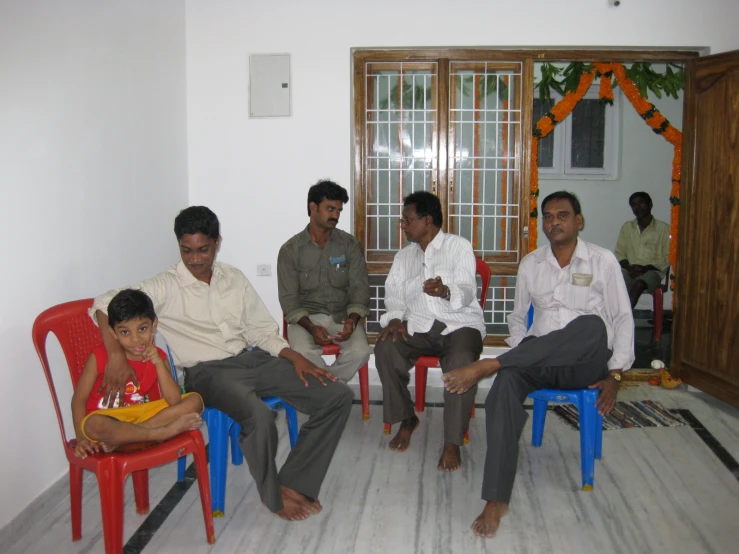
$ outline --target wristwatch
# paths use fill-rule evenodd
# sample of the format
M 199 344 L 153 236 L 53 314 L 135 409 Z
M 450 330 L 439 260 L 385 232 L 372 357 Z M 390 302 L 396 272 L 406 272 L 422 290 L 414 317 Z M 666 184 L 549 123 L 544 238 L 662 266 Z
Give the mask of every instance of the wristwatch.
M 609 372 L 610 377 L 611 376 L 619 383 L 621 382 L 622 378 L 621 372 L 611 371 L 613 372 Z
M 446 294 L 443 296 L 441 297 L 445 300 L 449 301 L 451 297 L 451 292 L 448 286 L 445 285 L 446 290 Z

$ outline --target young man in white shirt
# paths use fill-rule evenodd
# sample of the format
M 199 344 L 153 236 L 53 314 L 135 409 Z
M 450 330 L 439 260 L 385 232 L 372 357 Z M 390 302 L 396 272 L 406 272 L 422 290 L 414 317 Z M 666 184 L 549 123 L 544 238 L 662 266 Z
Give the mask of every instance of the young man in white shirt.
M 609 413 L 614 405 L 622 371 L 629 369 L 634 360 L 634 325 L 630 303 L 618 261 L 610 251 L 578 239 L 584 221 L 579 202 L 575 195 L 560 190 L 548 196 L 542 201 L 543 229 L 550 243 L 528 254 L 521 262 L 517 277 L 514 310 L 508 317 L 511 350 L 495 359 L 484 359 L 443 376 L 447 392 L 462 394 L 485 377 L 497 374 L 485 404 L 487 440 L 487 452 L 481 497 L 488 503 L 471 527 L 477 536 L 493 537 L 498 529 L 501 517 L 507 513 L 516 472 L 520 436 L 528 415 L 522 404 L 529 393 L 544 388 L 575 389 L 588 387 L 602 390 L 596 405 L 602 415 Z M 533 325 L 527 331 L 527 315 L 531 303 L 534 307 Z
M 463 367 L 478 359 L 482 350 L 482 341 L 486 333 L 482 310 L 477 299 L 476 262 L 471 244 L 464 238 L 444 233 L 441 229 L 443 221 L 440 201 L 434 194 L 419 190 L 405 198 L 400 223 L 406 238 L 411 243 L 396 255 L 385 285 L 385 313 L 379 321 L 384 328 L 378 336 L 374 352 L 377 368 L 383 387 L 383 414 L 385 423 L 401 423 L 399 431 L 390 442 L 390 449 L 401 452 L 407 449 L 413 432 L 419 424 L 408 389 L 409 373 L 418 357 L 424 355 L 439 356 L 442 372 Z M 453 471 L 459 468 L 461 461 L 460 447 L 466 434 L 477 387 L 473 385 L 462 395 L 444 392 L 444 447 L 437 467 L 441 471 Z

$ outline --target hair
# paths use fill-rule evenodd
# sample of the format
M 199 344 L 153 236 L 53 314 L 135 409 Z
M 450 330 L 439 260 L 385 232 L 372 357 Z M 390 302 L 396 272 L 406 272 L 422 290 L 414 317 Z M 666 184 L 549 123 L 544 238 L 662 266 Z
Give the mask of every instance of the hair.
M 112 329 L 119 323 L 141 318 L 148 318 L 153 322 L 156 316 L 152 301 L 148 295 L 142 291 L 133 289 L 124 289 L 115 295 L 108 305 L 108 323 Z
M 404 207 L 415 205 L 416 214 L 420 217 L 431 216 L 433 224 L 440 229 L 443 223 L 443 217 L 440 200 L 436 195 L 426 191 L 417 191 L 412 193 L 404 198 Z
M 581 206 L 579 200 L 576 195 L 570 192 L 566 191 L 557 191 L 550 194 L 543 199 L 541 206 L 541 210 L 543 214 L 546 204 L 552 200 L 559 199 L 568 200 L 571 204 L 573 208 L 575 215 L 581 215 Z
M 629 204 L 631 204 L 632 200 L 633 200 L 640 197 L 647 201 L 648 204 L 652 205 L 652 200 L 650 196 L 647 192 L 639 191 L 640 192 L 635 192 L 629 196 Z
M 205 206 L 191 206 L 181 211 L 175 219 L 174 226 L 174 231 L 178 242 L 185 234 L 196 234 L 201 233 L 216 241 L 220 235 L 219 228 L 219 221 L 215 213 Z
M 307 200 L 307 207 L 309 217 L 310 215 L 310 205 L 313 201 L 317 206 L 325 199 L 332 201 L 338 200 L 343 203 L 347 203 L 349 199 L 347 191 L 335 182 L 328 180 L 319 180 L 316 184 L 312 185 L 309 190 Z

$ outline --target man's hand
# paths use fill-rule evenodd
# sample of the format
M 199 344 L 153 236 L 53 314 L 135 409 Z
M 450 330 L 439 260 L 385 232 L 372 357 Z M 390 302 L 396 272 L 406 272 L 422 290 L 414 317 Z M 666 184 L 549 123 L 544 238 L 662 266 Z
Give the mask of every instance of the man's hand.
M 304 384 L 306 387 L 310 386 L 306 377 L 310 376 L 316 379 L 324 386 L 326 386 L 326 382 L 325 380 L 333 382 L 338 379 L 333 374 L 326 370 L 319 368 L 300 354 L 299 358 L 291 359 L 298 377 Z
M 590 389 L 599 388 L 601 392 L 595 406 L 600 415 L 604 416 L 611 412 L 615 404 L 619 386 L 619 382 L 609 373 L 607 377 L 589 386 Z
M 396 342 L 399 334 L 402 339 L 407 341 L 407 332 L 405 324 L 399 319 L 394 319 L 389 322 L 388 326 L 381 331 L 378 335 L 377 340 L 382 341 L 386 340 L 389 335 L 392 335 L 392 341 Z
M 134 370 L 128 362 L 124 353 L 119 353 L 111 354 L 105 369 L 102 382 L 98 392 L 103 395 L 103 404 L 108 407 L 113 407 L 115 400 L 117 396 L 123 397 L 127 383 L 130 379 L 137 388 L 139 383 Z
M 78 438 L 77 443 L 75 449 L 74 455 L 79 458 L 84 459 L 90 454 L 102 451 L 98 443 L 94 443 L 85 438 Z
M 330 335 L 326 328 L 321 326 L 315 325 L 311 329 L 311 333 L 315 344 L 322 346 L 330 344 L 332 340 Z
M 356 324 L 353 318 L 349 317 L 342 322 L 344 326 L 343 330 L 337 334 L 333 339 L 337 342 L 342 342 L 348 340 L 351 336 L 356 328 Z
M 634 264 L 629 266 L 627 270 L 632 278 L 634 278 L 644 274 L 647 270 L 645 266 Z
M 423 292 L 431 296 L 436 297 L 440 297 L 444 296 L 445 292 L 445 287 L 442 281 L 441 277 L 437 277 L 424 281 L 423 286 Z

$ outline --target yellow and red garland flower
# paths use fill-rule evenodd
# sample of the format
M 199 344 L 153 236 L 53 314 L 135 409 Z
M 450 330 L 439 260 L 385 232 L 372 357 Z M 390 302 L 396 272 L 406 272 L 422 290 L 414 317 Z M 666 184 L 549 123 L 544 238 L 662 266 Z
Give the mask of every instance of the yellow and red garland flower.
M 627 98 L 639 114 L 655 133 L 663 136 L 674 148 L 672 168 L 672 187 L 670 196 L 671 210 L 669 261 L 673 269 L 671 276 L 671 287 L 674 292 L 676 285 L 676 278 L 674 270 L 676 266 L 680 188 L 682 144 L 682 133 L 677 129 L 661 114 L 657 108 L 641 95 L 636 85 L 627 75 L 624 66 L 620 63 L 608 63 L 596 62 L 591 70 L 582 74 L 576 91 L 571 91 L 536 123 L 532 139 L 529 235 L 529 251 L 536 249 L 538 230 L 537 220 L 538 216 L 537 200 L 539 195 L 538 182 L 538 141 L 549 134 L 555 126 L 568 116 L 587 91 L 596 75 L 600 77 L 599 98 L 601 102 L 613 104 L 613 94 L 611 76 L 615 78 Z M 673 295 L 673 310 L 675 300 Z

